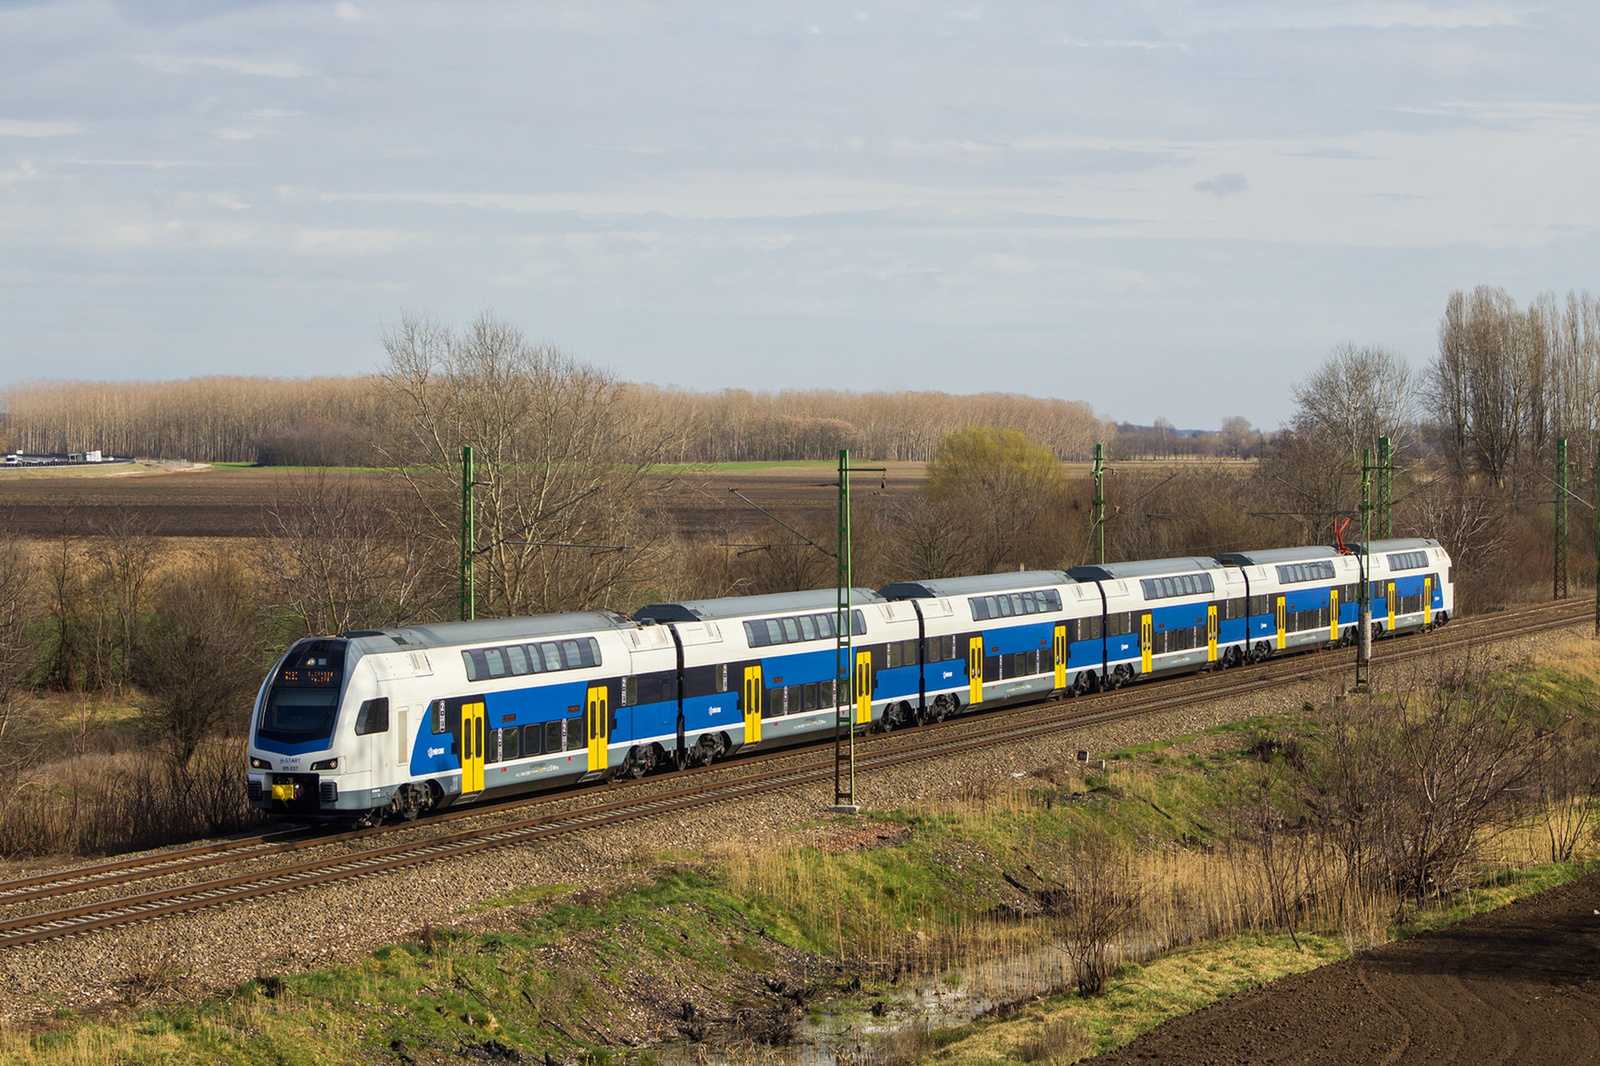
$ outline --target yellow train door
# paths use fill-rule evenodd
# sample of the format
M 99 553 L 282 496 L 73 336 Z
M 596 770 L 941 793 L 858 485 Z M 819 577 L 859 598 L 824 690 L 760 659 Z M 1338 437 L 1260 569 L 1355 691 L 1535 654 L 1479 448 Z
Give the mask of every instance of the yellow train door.
M 1066 689 L 1067 664 L 1069 656 L 1069 649 L 1066 637 L 1066 627 L 1062 625 L 1055 625 L 1053 633 L 1054 687 L 1058 690 Z
M 1286 613 L 1286 597 L 1281 595 L 1276 597 L 1275 610 L 1275 619 L 1277 630 L 1277 642 L 1278 650 L 1285 650 L 1287 643 Z
M 1331 589 L 1329 594 L 1330 612 L 1330 641 L 1336 642 L 1339 638 L 1339 594 L 1337 589 Z
M 460 742 L 462 769 L 462 794 L 480 793 L 484 788 L 485 722 L 485 704 L 481 702 L 464 704 L 461 709 L 461 731 Z
M 869 724 L 872 719 L 873 669 L 871 652 L 866 650 L 858 650 L 856 654 L 855 685 L 856 724 Z
M 1219 633 L 1218 610 L 1216 605 L 1209 605 L 1207 611 L 1207 630 L 1208 662 L 1215 663 L 1218 658 L 1218 637 Z
M 764 694 L 762 667 L 758 664 L 745 667 L 743 683 L 744 743 L 751 744 L 760 742 L 762 735 L 762 717 Z
M 609 698 L 607 689 L 604 685 L 590 687 L 587 692 L 586 711 L 587 747 L 587 767 L 590 774 L 607 769 L 609 760 Z
M 1431 625 L 1432 619 L 1432 579 L 1430 575 L 1423 578 L 1424 625 Z
M 1395 581 L 1388 581 L 1386 587 L 1387 630 L 1392 633 L 1395 626 Z
M 1140 627 L 1140 642 L 1142 671 L 1149 674 L 1152 669 L 1153 619 L 1151 614 L 1147 613 L 1141 616 Z
M 982 703 L 983 698 L 983 679 L 984 653 L 983 638 L 979 636 L 970 637 L 968 655 L 969 687 L 969 699 L 972 704 Z

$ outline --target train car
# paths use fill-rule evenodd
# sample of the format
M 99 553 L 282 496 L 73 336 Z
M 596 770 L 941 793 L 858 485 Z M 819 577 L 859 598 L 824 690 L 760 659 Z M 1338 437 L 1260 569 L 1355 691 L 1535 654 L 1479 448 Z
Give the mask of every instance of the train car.
M 1398 538 L 1370 542 L 1372 614 L 1374 634 L 1379 636 L 1404 632 L 1425 631 L 1447 623 L 1454 612 L 1453 589 L 1453 564 L 1449 555 L 1435 538 Z M 1353 545 L 1354 557 L 1359 557 L 1363 546 Z
M 933 721 L 976 705 L 1015 702 L 1069 690 L 1086 691 L 1097 686 L 1102 657 L 1100 632 L 1101 610 L 1098 596 L 1086 598 L 1084 589 L 1060 570 L 1007 573 L 892 583 L 879 590 L 886 599 L 906 602 L 915 610 L 919 627 L 921 675 L 918 703 L 898 720 Z
M 1172 559 L 1079 566 L 1066 571 L 1074 580 L 1097 587 L 1103 605 L 1105 637 L 1102 670 L 1102 683 L 1113 688 L 1149 675 L 1197 669 L 1219 663 L 1226 664 L 1241 656 L 1246 629 L 1230 625 L 1248 610 L 1239 601 L 1249 602 L 1238 570 L 1207 557 L 1185 557 Z
M 839 676 L 836 591 L 831 589 L 771 595 L 651 604 L 634 612 L 636 622 L 665 628 L 679 650 L 684 686 L 685 749 L 690 763 L 703 764 L 732 751 L 783 743 L 834 730 L 836 702 L 855 707 L 854 722 L 865 725 L 880 721 L 891 706 L 891 719 L 917 690 L 916 617 L 910 607 L 889 603 L 871 589 L 857 588 L 851 594 L 851 663 L 847 665 L 845 694 L 836 693 Z
M 281 659 L 259 693 L 249 740 L 251 804 L 276 815 L 356 820 L 394 814 L 409 816 L 450 803 L 622 773 L 640 774 L 664 761 L 677 742 L 676 656 L 669 640 L 607 611 L 394 628 L 298 641 Z
M 1248 660 L 1255 661 L 1280 652 L 1352 642 L 1359 617 L 1360 560 L 1322 545 L 1221 554 L 1216 557 L 1221 563 L 1239 569 L 1248 591 L 1250 607 L 1246 625 L 1249 631 Z

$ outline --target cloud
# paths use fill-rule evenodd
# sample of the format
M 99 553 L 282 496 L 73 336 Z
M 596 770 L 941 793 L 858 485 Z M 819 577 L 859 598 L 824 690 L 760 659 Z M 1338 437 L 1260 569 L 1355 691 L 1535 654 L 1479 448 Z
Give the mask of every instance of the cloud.
M 138 62 L 167 73 L 180 74 L 196 67 L 213 67 L 243 74 L 285 78 L 309 77 L 311 72 L 295 64 L 286 62 L 265 63 L 229 58 L 201 57 L 178 57 L 146 55 L 135 57 Z
M 0 136 L 37 137 L 45 137 L 62 136 L 80 132 L 80 128 L 69 124 L 37 121 L 0 119 Z
M 216 135 L 220 138 L 226 140 L 251 140 L 261 135 L 263 131 L 257 129 L 223 128 L 218 130 Z
M 1189 45 L 1185 42 L 1158 40 L 1126 39 L 1114 39 L 1086 40 L 1067 37 L 1061 42 L 1069 46 L 1080 48 L 1122 48 L 1152 51 L 1159 49 L 1176 49 L 1187 53 Z
M 355 4 L 347 1 L 338 3 L 335 9 L 335 13 L 338 18 L 349 21 L 361 21 L 367 13 Z
M 1284 155 L 1293 157 L 1352 160 L 1373 160 L 1377 158 L 1371 154 L 1347 148 L 1335 146 L 1328 146 L 1293 152 L 1285 152 Z
M 1219 197 L 1225 197 L 1243 192 L 1249 187 L 1249 183 L 1243 174 L 1234 172 L 1221 174 L 1209 179 L 1197 182 L 1193 186 L 1193 190 L 1211 193 Z

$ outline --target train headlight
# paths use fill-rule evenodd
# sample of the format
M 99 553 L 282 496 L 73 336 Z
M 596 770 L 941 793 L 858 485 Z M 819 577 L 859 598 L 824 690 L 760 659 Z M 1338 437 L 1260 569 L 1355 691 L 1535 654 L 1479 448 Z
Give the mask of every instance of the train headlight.
M 333 770 L 337 768 L 338 764 L 338 757 L 330 759 L 324 760 L 311 763 L 310 768 L 312 771 Z
M 271 764 L 266 760 L 252 756 L 249 761 L 251 769 L 271 770 Z

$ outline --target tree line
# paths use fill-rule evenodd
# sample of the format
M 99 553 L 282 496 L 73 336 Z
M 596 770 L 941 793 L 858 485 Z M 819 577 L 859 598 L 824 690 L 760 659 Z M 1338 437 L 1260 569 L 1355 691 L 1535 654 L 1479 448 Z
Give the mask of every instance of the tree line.
M 389 385 L 385 371 L 375 375 L 311 378 L 207 377 L 165 382 L 34 381 L 13 385 L 0 392 L 10 449 L 38 455 L 97 449 L 113 455 L 213 462 L 253 462 L 271 466 L 362 466 L 383 462 L 389 429 L 385 416 Z M 927 462 L 943 435 L 964 425 L 989 424 L 1015 429 L 1051 448 L 1060 459 L 1077 460 L 1091 455 L 1094 443 L 1112 440 L 1117 430 L 1086 403 L 999 393 L 960 395 L 932 392 L 875 393 L 811 390 L 702 392 L 618 381 L 608 377 L 609 422 L 648 422 L 661 433 L 663 462 L 684 463 L 831 459 L 844 447 L 865 458 Z M 414 331 L 418 321 L 408 319 L 399 332 Z

